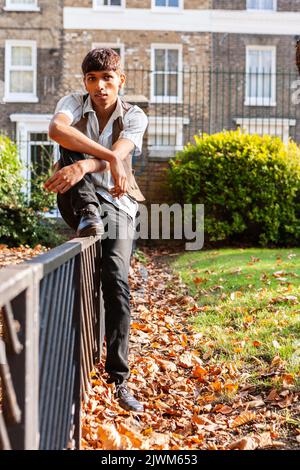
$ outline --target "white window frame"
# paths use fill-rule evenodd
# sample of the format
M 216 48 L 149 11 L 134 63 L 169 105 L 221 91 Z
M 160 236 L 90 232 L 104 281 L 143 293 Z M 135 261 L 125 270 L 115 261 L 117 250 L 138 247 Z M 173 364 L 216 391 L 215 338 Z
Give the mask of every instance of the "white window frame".
M 119 12 L 125 10 L 126 6 L 126 0 L 121 0 L 121 4 L 120 6 L 110 5 L 100 5 L 98 4 L 98 0 L 93 0 L 93 9 L 96 10 L 100 11 L 104 11 L 113 12 L 111 11 Z
M 153 144 L 148 143 L 149 153 L 149 157 L 166 158 L 166 157 L 170 158 L 170 153 L 177 151 L 182 150 L 184 146 L 183 142 L 184 130 L 184 126 L 189 125 L 190 121 L 189 118 L 182 117 L 166 116 L 149 116 L 149 124 L 148 133 L 149 141 L 151 142 L 151 137 L 156 135 L 169 136 L 175 137 L 175 145 L 160 145 L 159 143 L 155 144 L 155 138 Z
M 246 9 L 247 11 L 252 12 L 273 12 L 277 11 L 277 0 L 273 0 L 273 7 L 272 9 L 260 8 L 250 8 L 249 4 L 249 0 L 247 0 Z
M 37 87 L 37 46 L 36 41 L 26 40 L 6 40 L 5 43 L 5 95 L 3 99 L 4 102 L 21 102 L 36 103 L 39 101 L 36 93 Z M 32 50 L 32 66 L 22 66 L 22 70 L 33 71 L 33 93 L 10 93 L 10 71 L 15 69 L 17 71 L 19 66 L 11 66 L 11 53 L 12 47 L 16 46 L 22 46 L 26 47 L 30 46 Z
M 183 11 L 184 7 L 184 0 L 179 0 L 179 5 L 178 7 L 160 6 L 156 6 L 156 0 L 151 0 L 151 10 L 155 12 L 164 13 L 180 13 Z
M 119 48 L 120 50 L 121 65 L 124 70 L 125 60 L 125 48 L 124 43 L 113 43 L 99 42 L 95 42 L 93 43 L 92 44 L 92 49 L 97 48 Z
M 246 67 L 245 72 L 246 76 L 245 85 L 245 100 L 244 104 L 247 106 L 268 106 L 266 107 L 276 106 L 276 50 L 276 46 L 248 45 L 250 46 L 246 46 Z M 259 51 L 265 51 L 267 50 L 272 52 L 272 59 L 271 82 L 271 98 L 265 97 L 257 98 L 259 97 L 251 97 L 247 95 L 248 82 L 249 58 L 248 52 L 252 50 Z
M 26 182 L 22 191 L 30 196 L 30 189 L 31 169 L 27 166 L 30 159 L 30 146 L 31 148 L 30 134 L 35 133 L 48 133 L 49 129 L 49 125 L 53 115 L 45 114 L 11 114 L 10 117 L 11 122 L 16 123 L 16 130 L 18 153 L 23 167 L 22 174 Z M 54 146 L 54 162 L 59 158 L 59 146 L 55 142 L 51 142 Z
M 18 4 L 14 4 L 9 1 L 11 0 L 6 0 L 6 5 L 2 8 L 6 11 L 29 11 L 36 12 L 40 11 L 40 7 L 38 6 L 38 2 L 39 1 L 35 0 L 34 4 L 30 5 L 31 4 L 21 4 L 23 3 Z
M 182 103 L 182 96 L 183 92 L 182 87 L 183 87 L 182 76 L 182 66 L 183 62 L 182 55 L 182 44 L 162 43 L 152 43 L 151 46 L 151 82 L 150 99 L 152 103 L 161 103 L 165 104 L 174 103 Z M 177 96 L 156 96 L 154 93 L 154 89 L 155 81 L 154 83 L 155 67 L 155 49 L 171 49 L 178 50 L 179 54 L 178 55 L 178 81 Z

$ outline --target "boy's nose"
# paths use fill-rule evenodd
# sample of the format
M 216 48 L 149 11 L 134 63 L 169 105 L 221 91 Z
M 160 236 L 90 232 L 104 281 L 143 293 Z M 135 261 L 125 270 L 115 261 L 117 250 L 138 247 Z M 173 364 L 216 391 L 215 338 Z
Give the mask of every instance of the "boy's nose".
M 98 89 L 100 90 L 104 88 L 104 83 L 106 83 L 102 80 L 99 80 L 97 86 Z

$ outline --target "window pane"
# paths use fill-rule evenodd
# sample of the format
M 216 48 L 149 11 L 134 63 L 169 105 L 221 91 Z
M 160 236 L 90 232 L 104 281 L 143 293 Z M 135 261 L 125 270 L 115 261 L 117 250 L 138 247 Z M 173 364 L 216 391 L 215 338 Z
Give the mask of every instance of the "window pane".
M 155 5 L 155 6 L 160 7 L 179 7 L 179 0 L 156 0 Z
M 33 72 L 27 71 L 26 72 L 22 71 L 11 71 L 10 74 L 10 93 L 33 93 Z
M 168 96 L 177 96 L 178 92 L 178 78 L 177 74 L 168 74 L 167 77 L 168 92 L 167 93 Z
M 121 0 L 98 0 L 97 2 L 98 6 L 121 6 Z
M 167 54 L 168 60 L 168 71 L 177 71 L 178 69 L 178 57 L 179 53 L 178 50 L 168 50 L 168 56 Z
M 274 5 L 275 7 L 274 0 L 247 0 L 247 9 L 264 10 L 274 10 Z
M 31 133 L 30 136 L 30 141 L 35 142 L 37 141 L 42 142 L 47 142 L 49 141 L 48 134 L 46 133 Z
M 154 92 L 155 96 L 164 96 L 165 94 L 165 88 L 164 81 L 165 75 L 163 74 L 155 74 L 154 83 L 155 89 L 154 87 Z
M 247 96 L 254 98 L 266 98 L 271 99 L 272 95 L 272 52 L 270 51 L 256 50 L 258 51 L 249 51 L 249 64 L 247 80 Z
M 11 50 L 11 65 L 16 66 L 31 66 L 32 64 L 32 49 L 31 47 L 21 46 L 13 46 Z
M 165 69 L 165 57 L 166 51 L 162 49 L 156 49 L 155 52 L 155 70 L 158 71 L 164 71 Z

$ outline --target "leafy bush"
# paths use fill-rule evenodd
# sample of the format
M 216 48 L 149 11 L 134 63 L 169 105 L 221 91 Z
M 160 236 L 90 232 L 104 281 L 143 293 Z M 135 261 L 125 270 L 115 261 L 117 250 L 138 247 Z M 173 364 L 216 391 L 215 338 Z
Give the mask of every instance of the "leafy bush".
M 21 175 L 21 164 L 18 157 L 16 145 L 6 136 L 0 136 L 0 204 L 17 204 L 20 202 L 21 190 L 23 179 Z
M 241 241 L 256 243 L 263 245 L 272 244 L 279 245 L 300 243 L 300 148 L 291 141 L 287 146 L 278 138 L 274 137 L 243 134 L 239 131 L 230 131 L 213 135 L 195 136 L 195 144 L 189 144 L 170 162 L 169 179 L 173 191 L 182 203 L 205 204 L 205 233 L 211 241 Z
M 45 213 L 55 208 L 56 202 L 55 194 L 46 192 L 43 188 L 44 181 L 49 175 L 36 175 L 34 168 L 32 169 L 31 194 L 29 200 L 22 188 L 26 188 L 26 182 L 21 174 L 22 166 L 18 158 L 16 145 L 8 138 L 0 136 L 0 242 L 12 246 L 23 244 L 33 245 L 40 244 L 47 246 L 55 246 L 63 241 L 62 236 L 54 228 L 55 221 L 45 218 Z

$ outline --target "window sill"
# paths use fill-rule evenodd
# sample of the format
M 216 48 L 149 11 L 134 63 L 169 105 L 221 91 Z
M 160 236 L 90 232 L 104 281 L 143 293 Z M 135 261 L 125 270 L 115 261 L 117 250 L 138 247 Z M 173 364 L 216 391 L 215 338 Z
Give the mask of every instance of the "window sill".
M 172 14 L 183 14 L 183 10 L 182 8 L 160 7 L 153 7 L 151 10 L 152 13 Z
M 30 97 L 22 96 L 17 97 L 15 96 L 10 96 L 6 97 L 3 97 L 3 101 L 2 101 L 4 104 L 9 103 L 37 103 L 39 102 L 39 98 L 35 96 Z
M 94 7 L 93 10 L 97 12 L 107 12 L 111 13 L 112 12 L 116 13 L 120 13 L 125 11 L 125 8 L 122 6 L 115 6 L 115 7 L 107 5 L 108 6 L 102 6 Z
M 12 12 L 40 12 L 41 10 L 41 8 L 36 6 L 37 7 L 31 6 L 33 7 L 25 7 L 19 6 L 21 7 L 16 6 L 14 7 L 3 7 L 4 12 L 5 11 Z
M 244 102 L 244 106 L 264 107 L 276 107 L 277 105 L 276 101 L 264 100 L 260 100 L 262 101 L 256 100 L 246 99 Z
M 173 104 L 181 104 L 183 103 L 182 98 L 176 97 L 170 97 L 166 96 L 162 97 L 153 97 L 152 95 L 150 103 L 157 104 L 162 104 L 166 105 Z

